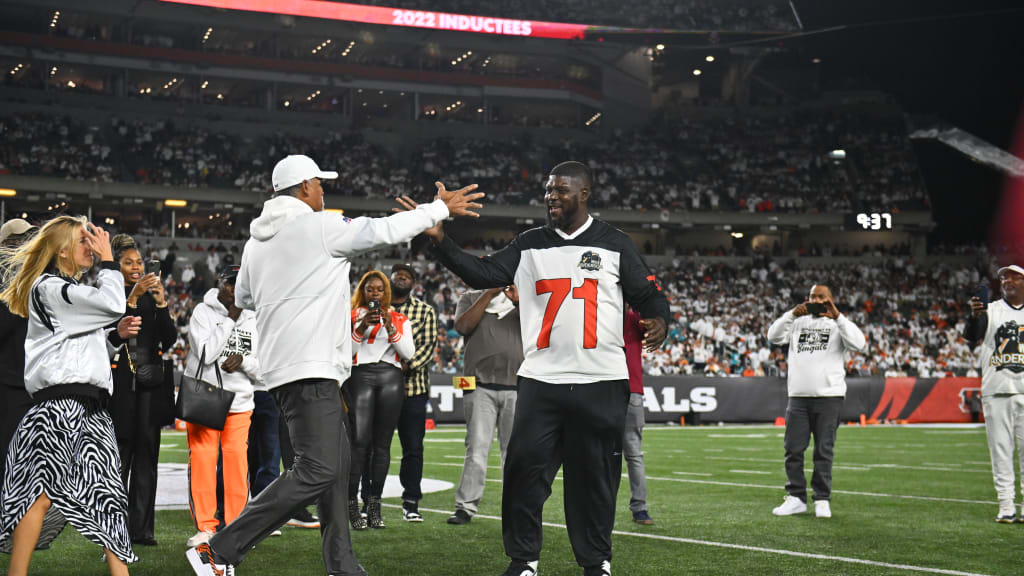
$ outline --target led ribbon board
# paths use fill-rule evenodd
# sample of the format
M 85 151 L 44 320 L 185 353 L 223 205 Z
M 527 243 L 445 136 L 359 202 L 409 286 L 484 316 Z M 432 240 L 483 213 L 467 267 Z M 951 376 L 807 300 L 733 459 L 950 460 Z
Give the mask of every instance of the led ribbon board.
M 644 30 L 607 26 L 598 26 L 464 15 L 429 11 L 400 9 L 316 0 L 160 0 L 166 2 L 234 10 L 241 10 L 354 22 L 512 36 L 564 39 L 583 39 L 588 32 L 640 32 Z

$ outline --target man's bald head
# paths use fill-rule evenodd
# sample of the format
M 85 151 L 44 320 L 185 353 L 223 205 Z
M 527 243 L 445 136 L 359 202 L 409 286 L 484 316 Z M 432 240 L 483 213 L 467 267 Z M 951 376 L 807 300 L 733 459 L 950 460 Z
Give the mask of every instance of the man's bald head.
M 812 286 L 810 291 L 808 300 L 811 302 L 824 302 L 833 300 L 833 295 L 829 286 L 822 284 L 817 284 Z

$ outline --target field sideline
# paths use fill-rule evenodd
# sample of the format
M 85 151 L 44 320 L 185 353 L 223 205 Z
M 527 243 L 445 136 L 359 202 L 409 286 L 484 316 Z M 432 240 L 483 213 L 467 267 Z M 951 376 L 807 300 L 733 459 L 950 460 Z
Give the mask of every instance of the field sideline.
M 644 430 L 650 513 L 657 523 L 645 528 L 630 522 L 628 480 L 623 477 L 614 540 L 613 573 L 623 575 L 862 575 L 895 574 L 1002 575 L 1022 573 L 1024 526 L 995 524 L 996 506 L 983 427 L 841 427 L 837 440 L 832 519 L 817 519 L 811 514 L 777 519 L 769 512 L 783 497 L 782 427 L 675 427 L 651 426 Z M 387 530 L 354 533 L 355 550 L 371 576 L 464 574 L 498 576 L 507 564 L 501 545 L 499 460 L 495 443 L 491 456 L 488 484 L 480 514 L 467 526 L 449 526 L 444 521 L 453 509 L 454 487 L 426 495 L 420 507 L 427 520 L 420 525 L 402 522 L 397 498 L 386 499 Z M 283 537 L 266 539 L 237 570 L 238 575 L 290 575 L 323 574 L 318 531 L 285 527 Z M 157 511 L 157 548 L 136 548 L 142 562 L 132 566 L 133 575 L 189 575 L 183 541 L 195 531 L 186 510 Z M 98 548 L 68 528 L 50 550 L 35 553 L 31 573 L 43 575 L 99 575 L 107 573 Z M 542 576 L 580 575 L 570 550 L 561 507 L 561 482 L 557 479 L 545 512 L 545 541 L 540 566 Z M 427 433 L 425 476 L 456 484 L 461 470 L 463 428 L 443 427 Z M 184 434 L 165 431 L 161 463 L 185 463 Z M 398 438 L 393 445 L 392 474 L 397 474 Z

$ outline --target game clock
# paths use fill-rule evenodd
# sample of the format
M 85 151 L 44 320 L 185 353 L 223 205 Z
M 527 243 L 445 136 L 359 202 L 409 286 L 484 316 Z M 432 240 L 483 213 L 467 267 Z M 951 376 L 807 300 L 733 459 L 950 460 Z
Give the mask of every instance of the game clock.
M 868 231 L 892 230 L 893 226 L 893 215 L 890 213 L 858 213 L 856 214 L 847 214 L 845 220 L 845 227 L 848 229 L 856 229 Z

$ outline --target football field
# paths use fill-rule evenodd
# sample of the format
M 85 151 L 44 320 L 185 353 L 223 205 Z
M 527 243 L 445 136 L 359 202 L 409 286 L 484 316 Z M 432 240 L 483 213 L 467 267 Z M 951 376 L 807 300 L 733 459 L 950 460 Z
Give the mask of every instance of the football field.
M 1024 573 L 1024 525 L 1004 525 L 993 522 L 997 511 L 984 432 L 982 427 L 840 427 L 836 448 L 831 519 L 818 519 L 811 513 L 777 518 L 770 513 L 783 499 L 782 428 L 763 426 L 725 427 L 658 427 L 644 429 L 651 527 L 633 524 L 628 509 L 628 479 L 621 484 L 614 542 L 613 574 L 626 575 L 872 575 L 889 574 L 1014 575 Z M 355 551 L 371 576 L 468 574 L 498 576 L 507 564 L 501 542 L 499 457 L 494 443 L 486 491 L 479 515 L 468 525 L 452 526 L 444 522 L 453 509 L 454 486 L 427 494 L 419 507 L 426 521 L 416 525 L 402 521 L 397 498 L 386 498 L 386 529 L 353 533 Z M 238 575 L 323 575 L 318 530 L 285 527 L 283 536 L 264 540 L 237 570 Z M 195 532 L 186 509 L 157 511 L 157 548 L 135 548 L 142 561 L 130 567 L 134 575 L 189 575 L 184 541 Z M 50 550 L 35 553 L 32 574 L 106 574 L 99 549 L 68 528 Z M 539 573 L 552 576 L 579 575 L 565 531 L 560 476 L 545 509 L 544 545 Z M 456 484 L 461 471 L 464 429 L 445 427 L 427 432 L 424 477 Z M 164 432 L 161 460 L 169 466 L 186 462 L 184 434 Z M 395 438 L 391 473 L 396 476 L 400 451 Z M 807 474 L 812 463 L 807 451 Z

